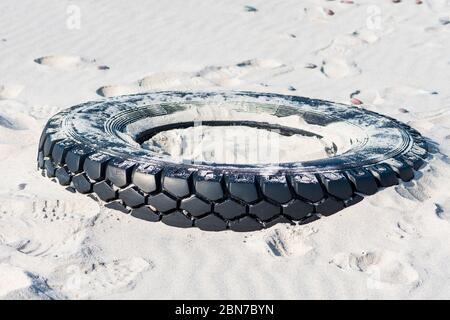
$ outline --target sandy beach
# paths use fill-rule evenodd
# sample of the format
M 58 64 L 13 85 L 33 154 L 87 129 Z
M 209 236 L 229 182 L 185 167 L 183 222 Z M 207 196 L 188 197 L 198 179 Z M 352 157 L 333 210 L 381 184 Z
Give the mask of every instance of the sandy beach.
M 1 0 L 0 8 L 0 299 L 450 299 L 450 291 L 450 95 L 450 2 L 445 0 L 365 1 L 361 0 L 309 1 L 190 1 L 58 0 Z M 91 197 L 68 191 L 36 171 L 36 153 L 39 136 L 48 118 L 59 111 L 79 103 L 127 94 L 162 90 L 246 90 L 296 95 L 351 104 L 395 118 L 413 127 L 429 140 L 431 157 L 413 181 L 385 189 L 338 213 L 303 226 L 278 225 L 270 229 L 250 233 L 206 232 L 196 229 L 178 229 L 159 223 L 146 222 L 107 208 Z

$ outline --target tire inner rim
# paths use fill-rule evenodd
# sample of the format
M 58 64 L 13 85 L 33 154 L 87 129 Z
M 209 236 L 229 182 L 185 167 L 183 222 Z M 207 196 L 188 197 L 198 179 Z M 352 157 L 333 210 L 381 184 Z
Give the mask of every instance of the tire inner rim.
M 276 110 L 278 106 L 265 103 L 222 102 L 214 104 L 196 103 L 183 103 L 179 105 L 180 110 L 162 117 L 154 117 L 144 118 L 128 125 L 126 131 L 130 137 L 144 148 L 157 153 L 171 157 L 171 162 L 200 163 L 215 165 L 246 164 L 266 164 L 293 163 L 301 161 L 332 157 L 346 152 L 352 148 L 362 144 L 367 138 L 361 128 L 344 121 L 329 121 L 332 119 L 324 119 L 323 123 L 311 124 L 303 119 L 304 114 L 299 113 L 284 117 L 275 116 L 270 111 Z
M 90 103 L 80 108 L 65 120 L 64 127 L 75 140 L 102 148 L 110 154 L 136 160 L 159 162 L 201 167 L 211 165 L 221 169 L 244 168 L 248 171 L 265 169 L 269 171 L 276 170 L 301 172 L 316 171 L 326 171 L 364 166 L 380 162 L 401 153 L 412 146 L 412 140 L 398 122 L 370 111 L 337 103 L 300 97 L 263 93 L 239 92 L 160 92 L 113 98 L 108 102 Z M 244 126 L 270 132 L 286 137 L 295 135 L 319 139 L 323 145 L 326 155 L 320 158 L 302 159 L 302 150 L 293 146 L 292 153 L 299 155 L 298 159 L 287 161 L 256 161 L 252 163 L 231 163 L 198 159 L 175 157 L 145 145 L 148 140 L 162 132 L 173 130 L 193 129 L 206 126 L 229 127 Z M 100 125 L 96 128 L 92 125 L 94 117 Z

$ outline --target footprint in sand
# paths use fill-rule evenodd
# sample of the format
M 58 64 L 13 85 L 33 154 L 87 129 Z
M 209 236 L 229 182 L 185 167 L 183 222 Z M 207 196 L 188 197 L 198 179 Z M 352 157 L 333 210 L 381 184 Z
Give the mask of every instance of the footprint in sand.
M 294 69 L 273 60 L 263 59 L 253 59 L 229 66 L 208 66 L 196 72 L 161 72 L 153 74 L 127 85 L 110 85 L 99 88 L 96 92 L 102 96 L 107 97 L 151 91 L 164 90 L 184 90 L 214 87 L 231 87 L 239 85 L 243 83 L 257 83 L 292 71 Z
M 130 259 L 116 260 L 105 262 L 98 262 L 90 263 L 84 268 L 80 268 L 78 264 L 69 266 L 65 270 L 69 275 L 64 284 L 61 291 L 71 298 L 89 298 L 100 297 L 120 291 L 128 291 L 133 289 L 139 277 L 144 271 L 155 268 L 153 263 L 139 257 L 135 257 Z
M 48 285 L 47 279 L 38 275 L 20 268 L 16 268 L 16 270 L 12 269 L 7 270 L 9 277 L 7 277 L 8 283 L 5 287 L 0 280 L 0 297 L 2 297 L 2 293 L 6 293 L 3 297 L 3 299 L 8 300 L 61 300 L 66 298 Z M 12 284 L 11 277 L 15 279 L 13 286 Z
M 106 97 L 118 96 L 122 95 L 140 93 L 148 91 L 169 90 L 187 90 L 209 85 L 208 81 L 205 80 L 200 77 L 188 73 L 178 72 L 160 72 L 143 78 L 135 82 L 128 85 L 110 85 L 101 87 L 97 90 L 97 94 Z
M 208 66 L 196 73 L 197 76 L 210 82 L 216 86 L 231 86 L 247 82 L 259 83 L 267 79 L 292 71 L 293 69 L 277 61 L 269 59 L 251 59 L 253 60 L 248 60 L 229 66 Z
M 415 87 L 404 85 L 400 85 L 398 86 L 388 87 L 383 90 L 382 93 L 383 98 L 388 99 L 393 99 L 397 97 L 407 96 L 428 95 L 432 95 L 434 91 L 422 89 Z
M 398 194 L 404 198 L 414 201 L 424 202 L 429 199 L 435 194 L 435 190 L 439 190 L 439 186 L 446 183 L 444 181 L 450 177 L 450 174 L 444 170 L 442 170 L 440 164 L 431 163 L 422 168 L 423 172 L 415 172 L 416 179 L 412 181 L 399 184 L 400 185 L 395 186 L 395 190 Z
M 59 107 L 46 105 L 35 105 L 30 108 L 28 114 L 29 112 L 29 115 L 36 119 L 47 119 L 51 116 L 57 113 L 60 109 Z
M 25 130 L 29 128 L 32 128 L 37 125 L 35 119 L 19 109 L 24 105 L 12 103 L 12 101 L 0 101 L 0 129 L 5 128 L 15 130 Z
M 17 97 L 23 90 L 24 88 L 24 86 L 20 85 L 0 85 L 0 100 L 4 100 L 13 99 Z
M 286 226 L 278 227 L 271 231 L 267 234 L 259 235 L 252 237 L 252 236 L 247 239 L 247 244 L 259 251 L 268 253 L 275 257 L 303 256 L 314 250 L 314 243 L 311 238 L 311 236 L 319 231 L 317 229 L 307 226 L 300 227 Z
M 34 60 L 37 64 L 48 66 L 56 69 L 65 70 L 72 70 L 90 67 L 96 67 L 97 69 L 106 70 L 110 68 L 103 65 L 97 66 L 96 60 L 78 56 L 66 55 L 51 55 L 49 56 L 41 57 Z
M 379 34 L 364 28 L 348 34 L 337 35 L 329 44 L 322 48 L 316 50 L 316 54 L 322 57 L 323 61 L 320 70 L 323 74 L 329 78 L 342 78 L 355 75 L 360 74 L 361 70 L 354 60 L 352 60 L 352 55 L 362 49 L 366 46 L 379 40 Z
M 421 238 L 422 236 L 421 232 L 417 229 L 417 224 L 413 219 L 415 218 L 411 218 L 407 216 L 404 216 L 403 220 L 398 221 L 396 226 L 397 228 L 395 231 L 396 233 L 399 237 L 401 239 L 413 237 L 414 238 Z
M 20 130 L 21 128 L 16 125 L 18 124 L 15 123 L 7 117 L 8 116 L 2 114 L 0 110 L 0 127 L 8 128 L 9 129 Z
M 21 198 L 12 198 L 0 199 L 0 233 L 3 237 L 1 242 L 28 256 L 55 257 L 73 254 L 77 252 L 80 245 L 83 241 L 85 237 L 85 230 L 94 222 L 100 211 L 98 204 L 94 202 L 87 202 L 80 207 L 80 202 L 75 200 L 36 200 L 32 201 Z M 8 228 L 12 225 L 16 226 L 14 229 Z
M 41 125 L 32 114 L 33 107 L 25 103 L 15 100 L 0 100 L 0 129 L 4 127 L 15 130 L 21 130 L 34 129 L 42 126 Z M 2 140 L 2 136 L 0 136 L 0 141 Z
M 332 78 L 337 79 L 356 75 L 361 73 L 361 71 L 355 62 L 349 61 L 347 59 L 339 58 L 329 58 L 323 60 L 320 70 L 327 78 Z
M 0 275 L 9 275 L 7 276 L 0 276 L 0 297 L 4 297 L 11 292 L 25 288 L 29 287 L 31 284 L 30 280 L 23 269 L 9 265 L 5 263 L 0 263 Z M 11 281 L 12 278 L 15 281 Z
M 402 183 L 401 185 L 395 186 L 395 190 L 398 194 L 404 198 L 414 201 L 424 202 L 425 201 L 430 198 L 429 189 L 428 191 L 428 186 L 421 183 L 418 183 L 418 181 L 409 181 L 411 182 Z
M 374 284 L 382 284 L 405 285 L 418 284 L 420 281 L 418 272 L 414 269 L 412 265 L 395 253 L 388 251 L 381 252 L 363 252 L 359 254 L 355 253 L 348 254 L 344 253 L 338 254 L 329 262 L 346 272 L 361 272 L 367 275 Z
M 335 56 L 343 57 L 351 54 L 357 49 L 365 43 L 360 38 L 355 31 L 353 34 L 338 35 L 326 46 L 316 51 L 316 53 L 324 57 L 337 57 Z
M 107 85 L 109 86 L 104 86 L 98 89 L 97 89 L 96 93 L 101 96 L 105 97 L 109 97 L 125 95 L 137 93 L 139 92 L 136 88 L 132 86 L 120 85 Z

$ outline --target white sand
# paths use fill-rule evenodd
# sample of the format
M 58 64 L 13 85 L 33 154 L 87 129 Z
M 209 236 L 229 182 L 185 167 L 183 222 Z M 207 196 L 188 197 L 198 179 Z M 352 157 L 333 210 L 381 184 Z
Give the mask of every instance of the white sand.
M 265 164 L 285 162 L 296 162 L 329 157 L 326 151 L 326 144 L 316 137 L 309 137 L 297 134 L 290 136 L 284 136 L 272 131 L 242 126 L 219 126 L 215 127 L 207 126 L 198 126 L 184 129 L 175 129 L 159 133 L 146 142 L 142 146 L 147 149 L 170 156 L 175 162 L 186 161 L 200 161 L 215 164 Z
M 421 6 L 405 0 L 400 3 L 354 0 L 354 5 L 331 1 L 199 1 L 111 1 L 3 0 L 0 4 L 0 170 L 0 298 L 290 298 L 450 298 L 450 199 L 448 190 L 450 183 L 450 42 L 449 5 L 447 0 L 424 0 Z M 70 193 L 35 171 L 36 144 L 46 119 L 59 110 L 81 102 L 121 94 L 166 89 L 239 89 L 295 94 L 349 103 L 350 95 L 363 102 L 365 108 L 397 118 L 415 127 L 436 143 L 434 157 L 415 181 L 387 189 L 340 213 L 302 227 L 281 226 L 260 232 L 244 234 L 229 232 L 215 233 L 171 228 L 161 223 L 147 223 L 104 208 L 89 197 Z M 245 11 L 246 4 L 258 8 L 256 12 Z
M 209 102 L 205 105 L 191 104 L 185 104 L 186 109 L 160 117 L 145 118 L 131 123 L 127 126 L 125 133 L 116 132 L 124 139 L 130 143 L 138 146 L 134 138 L 146 130 L 161 126 L 191 121 L 194 125 L 189 128 L 168 130 L 159 133 L 141 145 L 159 154 L 170 156 L 167 161 L 178 163 L 185 161 L 197 161 L 226 164 L 269 164 L 295 162 L 324 158 L 344 153 L 350 149 L 359 140 L 364 139 L 364 133 L 362 129 L 344 122 L 334 122 L 324 126 L 307 123 L 301 115 L 292 115 L 284 117 L 278 117 L 268 113 L 260 112 L 245 111 L 250 105 L 238 105 L 228 102 Z M 213 127 L 204 125 L 205 121 L 250 121 L 275 125 L 302 130 L 311 135 L 298 134 L 286 135 L 281 133 L 280 129 L 265 130 L 244 126 L 225 126 Z

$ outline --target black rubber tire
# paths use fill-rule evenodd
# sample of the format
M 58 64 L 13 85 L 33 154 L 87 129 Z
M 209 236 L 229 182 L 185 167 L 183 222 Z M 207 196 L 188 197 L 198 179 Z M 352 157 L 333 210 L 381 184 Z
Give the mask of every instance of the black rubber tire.
M 422 166 L 428 154 L 427 142 L 417 131 L 398 121 L 363 109 L 320 100 L 266 93 L 238 92 L 224 93 L 161 92 L 118 97 L 104 101 L 90 102 L 67 109 L 52 117 L 43 130 L 38 149 L 38 168 L 64 186 L 71 186 L 80 193 L 95 193 L 107 206 L 144 220 L 161 221 L 167 225 L 186 228 L 195 226 L 203 230 L 216 231 L 230 229 L 236 231 L 252 231 L 270 227 L 278 223 L 307 223 L 335 213 L 362 200 L 363 196 L 374 194 L 381 188 L 398 184 L 398 180 L 409 181 L 414 177 L 414 171 Z M 310 123 L 330 122 L 330 115 L 341 121 L 358 121 L 358 125 L 364 128 L 365 124 L 397 132 L 395 146 L 379 142 L 376 148 L 369 147 L 371 139 L 378 139 L 382 135 L 376 132 L 362 146 L 331 158 L 286 165 L 269 174 L 260 166 L 240 166 L 196 164 L 176 164 L 156 158 L 152 154 L 125 141 L 114 132 L 122 131 L 127 122 L 146 117 L 158 116 L 177 110 L 180 101 L 200 101 L 218 97 L 227 100 L 252 100 L 276 101 L 279 105 L 274 114 L 281 117 L 290 115 L 298 109 L 316 110 L 303 113 L 305 120 Z

